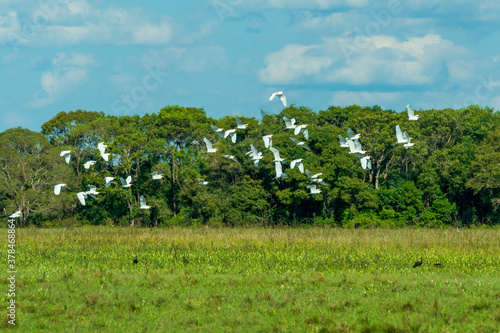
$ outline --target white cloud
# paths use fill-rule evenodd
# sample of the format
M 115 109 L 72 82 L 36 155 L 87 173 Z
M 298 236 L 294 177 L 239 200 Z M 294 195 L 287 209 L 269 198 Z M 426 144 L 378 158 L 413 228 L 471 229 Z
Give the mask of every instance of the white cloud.
M 12 11 L 7 15 L 0 16 L 0 44 L 8 44 L 14 35 L 19 44 L 33 47 L 62 46 L 80 44 L 142 45 L 166 45 L 171 41 L 174 35 L 174 30 L 170 19 L 163 17 L 153 20 L 141 10 L 125 10 L 120 8 L 110 7 L 102 9 L 94 7 L 86 1 L 70 1 L 66 4 L 60 4 L 56 2 L 51 6 L 46 8 L 38 4 L 29 9 L 26 20 L 20 20 L 18 11 Z
M 480 62 L 474 59 L 473 52 L 435 34 L 427 34 L 426 36 L 409 38 L 405 40 L 399 40 L 394 37 L 381 35 L 373 36 L 352 36 L 333 38 L 325 38 L 322 43 L 313 45 L 288 45 L 276 52 L 269 54 L 265 57 L 265 67 L 260 70 L 258 76 L 261 82 L 268 84 L 297 84 L 308 83 L 309 78 L 314 78 L 314 82 L 333 83 L 342 83 L 354 85 L 386 84 L 398 86 L 403 85 L 425 85 L 438 83 L 442 81 L 452 81 L 456 84 L 468 79 L 479 69 L 484 69 Z M 467 66 L 462 65 L 467 61 Z
M 96 65 L 93 55 L 76 53 L 69 54 L 63 53 L 58 53 L 56 58 L 52 59 L 52 70 L 43 72 L 40 79 L 40 90 L 34 96 L 33 100 L 27 103 L 27 107 L 36 108 L 43 107 L 51 104 L 63 96 L 74 91 L 80 85 L 88 80 L 88 68 Z

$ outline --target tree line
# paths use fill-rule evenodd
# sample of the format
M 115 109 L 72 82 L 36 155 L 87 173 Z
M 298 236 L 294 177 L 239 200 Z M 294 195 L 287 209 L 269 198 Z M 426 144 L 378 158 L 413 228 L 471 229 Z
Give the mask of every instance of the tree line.
M 226 116 L 220 119 L 208 117 L 203 109 L 172 105 L 152 114 L 115 116 L 97 112 L 80 110 L 60 113 L 42 125 L 40 133 L 17 127 L 0 133 L 0 211 L 5 217 L 21 209 L 20 225 L 44 226 L 94 224 L 150 226 L 195 225 L 227 226 L 320 224 L 345 227 L 400 226 L 489 225 L 500 224 L 500 114 L 489 107 L 470 106 L 464 109 L 422 110 L 418 121 L 408 121 L 406 112 L 383 110 L 379 107 L 335 106 L 316 112 L 307 107 L 291 105 L 278 114 L 262 113 L 262 119 L 239 117 L 249 127 L 237 131 L 237 143 L 221 138 L 212 130 L 211 125 L 227 129 L 236 128 L 234 116 Z M 304 166 L 313 173 L 321 173 L 325 183 L 320 194 L 310 195 L 306 187 L 310 183 L 305 174 L 285 164 L 284 169 L 289 178 L 276 180 L 272 153 L 264 147 L 262 136 L 272 134 L 272 144 L 288 162 L 302 157 Z M 364 170 L 356 157 L 340 146 L 338 135 L 346 137 L 347 127 L 361 134 L 360 142 L 371 157 L 372 168 Z M 296 146 L 289 138 L 295 135 L 284 127 L 283 116 L 296 119 L 298 123 L 308 124 L 310 152 Z M 100 193 L 83 207 L 77 200 L 75 193 L 88 190 L 88 185 L 95 185 Z M 398 124 L 412 139 L 414 146 L 408 150 L 396 143 L 395 128 Z M 247 154 L 251 143 L 265 156 L 256 167 Z M 100 157 L 97 145 L 104 141 L 111 156 L 107 162 Z M 218 149 L 217 153 L 207 154 L 203 140 L 206 136 Z M 119 178 L 131 175 L 133 187 L 122 188 Z M 65 182 L 70 189 L 62 189 L 59 196 L 53 194 L 54 185 Z M 139 210 L 139 197 L 144 195 L 151 210 Z M 60 155 L 61 150 L 71 150 L 71 159 L 68 165 Z M 107 189 L 104 185 L 104 177 L 115 177 L 115 181 Z M 159 180 L 152 180 L 151 172 L 159 172 L 165 176 Z M 90 159 L 98 162 L 86 170 L 82 165 Z M 198 185 L 198 177 L 209 181 L 207 186 Z M 234 155 L 239 162 L 224 158 L 223 154 Z

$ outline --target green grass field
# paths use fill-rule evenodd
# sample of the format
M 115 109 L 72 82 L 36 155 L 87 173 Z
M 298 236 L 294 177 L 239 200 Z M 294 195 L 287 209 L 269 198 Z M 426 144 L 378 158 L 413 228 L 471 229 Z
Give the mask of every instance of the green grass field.
M 500 229 L 423 230 L 417 229 L 381 230 L 355 230 L 320 228 L 300 229 L 238 229 L 178 228 L 151 229 L 133 228 L 87 227 L 71 229 L 17 229 L 17 328 L 25 332 L 173 332 L 196 331 L 219 332 L 347 332 L 351 331 L 380 332 L 500 332 Z M 422 254 L 424 262 L 421 267 L 411 268 Z M 10 326 L 5 315 L 0 330 Z M 7 231 L 3 235 L 7 249 Z M 5 292 L 4 305 L 9 300 Z M 137 254 L 138 264 L 132 263 Z M 4 280 L 5 291 L 9 288 Z

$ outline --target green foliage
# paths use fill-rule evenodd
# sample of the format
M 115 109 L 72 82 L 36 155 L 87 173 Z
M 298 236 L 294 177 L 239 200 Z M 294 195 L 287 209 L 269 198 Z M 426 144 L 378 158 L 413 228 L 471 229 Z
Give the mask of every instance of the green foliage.
M 76 217 L 82 224 L 151 226 L 194 225 L 205 224 L 224 226 L 322 224 L 351 227 L 368 227 L 377 226 L 398 227 L 408 225 L 424 226 L 496 224 L 500 221 L 500 115 L 491 109 L 472 106 L 459 110 L 450 109 L 417 111 L 421 116 L 418 121 L 408 121 L 406 112 L 383 111 L 379 106 L 363 107 L 356 105 L 345 107 L 332 106 L 317 113 L 306 107 L 291 105 L 278 114 L 263 113 L 262 119 L 239 117 L 249 127 L 238 131 L 235 145 L 214 133 L 209 125 L 215 125 L 226 130 L 237 126 L 233 116 L 211 119 L 203 109 L 171 105 L 161 109 L 158 113 L 117 117 L 98 112 L 80 110 L 60 113 L 43 125 L 41 134 L 17 128 L 0 133 L 0 208 L 5 217 L 18 209 L 24 211 L 20 222 L 40 226 L 57 225 Z M 320 185 L 322 193 L 311 195 L 306 187 L 310 182 L 305 175 L 285 164 L 286 179 L 276 179 L 272 154 L 263 146 L 262 135 L 273 134 L 273 144 L 288 162 L 301 157 L 306 168 L 314 173 L 320 173 L 326 185 Z M 361 144 L 371 157 L 372 170 L 362 170 L 358 158 L 339 146 L 338 135 L 345 137 L 348 127 L 361 134 Z M 310 152 L 296 146 L 289 138 L 295 136 L 292 131 L 283 129 L 283 116 L 296 119 L 297 124 L 308 124 Z M 100 194 L 83 208 L 76 199 L 75 193 L 88 190 L 88 185 L 97 185 Z M 412 137 L 414 148 L 406 149 L 396 143 L 394 131 L 397 124 Z M 265 156 L 256 167 L 246 154 L 251 143 Z M 111 155 L 107 163 L 96 149 L 99 142 L 105 142 Z M 56 183 L 67 183 L 70 189 L 64 189 L 59 197 L 53 196 L 52 189 Z M 203 140 L 206 136 L 219 150 L 214 154 L 207 154 Z M 138 203 L 143 194 L 151 207 L 150 211 L 139 210 Z M 132 176 L 132 188 L 122 188 L 118 178 Z M 58 155 L 61 150 L 71 150 L 72 157 L 69 165 Z M 104 177 L 116 177 L 110 188 L 104 188 Z M 91 159 L 98 162 L 89 169 L 83 169 L 83 163 Z M 163 174 L 162 180 L 151 180 L 152 171 Z M 197 185 L 197 178 L 204 178 L 211 183 L 207 186 Z M 234 155 L 238 162 L 223 158 L 223 154 Z

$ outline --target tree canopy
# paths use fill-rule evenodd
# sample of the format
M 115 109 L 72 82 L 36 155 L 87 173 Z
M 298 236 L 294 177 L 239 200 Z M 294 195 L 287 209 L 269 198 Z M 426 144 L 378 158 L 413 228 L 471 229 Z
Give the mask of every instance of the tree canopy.
M 234 117 L 228 116 L 218 119 L 208 117 L 203 109 L 173 105 L 165 107 L 155 114 L 140 116 L 113 116 L 82 110 L 62 112 L 44 124 L 40 133 L 17 127 L 0 133 L 0 211 L 7 216 L 18 210 L 22 210 L 21 223 L 34 225 L 103 224 L 148 226 L 167 225 L 196 225 L 207 224 L 224 226 L 321 224 L 350 227 L 391 226 L 441 226 L 446 225 L 499 224 L 500 217 L 500 115 L 487 107 L 471 106 L 458 110 L 417 110 L 419 121 L 408 121 L 407 115 L 378 107 L 334 106 L 316 113 L 307 107 L 291 105 L 278 114 L 263 113 L 262 119 L 239 117 L 248 127 L 238 130 L 236 143 L 220 137 L 212 130 L 211 125 L 228 130 L 237 127 Z M 338 136 L 346 137 L 348 127 L 359 133 L 363 148 L 371 158 L 372 169 L 363 169 L 358 158 L 340 146 Z M 320 173 L 324 183 L 319 194 L 309 194 L 309 177 L 287 163 L 299 158 L 311 173 Z M 287 161 L 283 167 L 288 178 L 276 178 L 273 155 L 265 146 L 261 136 L 273 134 L 271 143 Z M 296 119 L 298 124 L 308 124 L 309 140 L 284 128 L 283 116 Z M 88 190 L 90 185 L 96 186 L 101 193 L 82 207 L 75 193 Z M 408 149 L 396 143 L 395 128 L 398 124 L 410 136 L 414 146 Z M 247 154 L 251 143 L 264 155 L 257 167 Z M 105 142 L 111 155 L 108 161 L 103 160 L 97 149 L 99 142 Z M 203 137 L 211 141 L 219 150 L 215 153 L 207 154 Z M 310 152 L 295 145 L 289 137 L 305 140 Z M 119 178 L 132 177 L 132 188 L 122 188 Z M 71 150 L 71 159 L 68 165 L 59 154 L 63 150 Z M 140 196 L 146 197 L 150 210 L 139 209 Z M 68 185 L 55 197 L 53 187 L 61 182 Z M 96 164 L 85 170 L 83 163 L 95 159 Z M 104 186 L 106 177 L 116 178 L 109 187 Z M 151 179 L 152 171 L 163 175 L 162 179 Z M 210 182 L 206 186 L 198 185 L 198 177 Z M 223 157 L 232 154 L 237 161 Z

